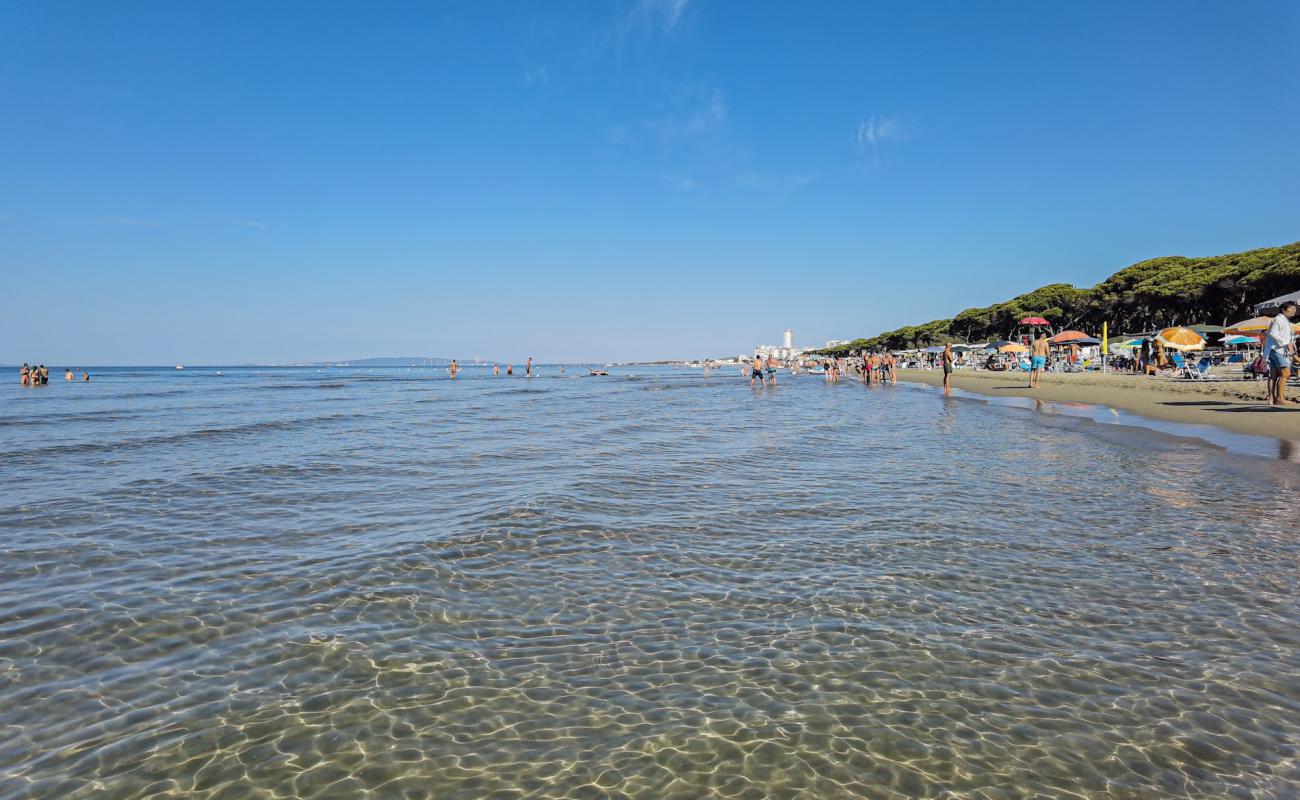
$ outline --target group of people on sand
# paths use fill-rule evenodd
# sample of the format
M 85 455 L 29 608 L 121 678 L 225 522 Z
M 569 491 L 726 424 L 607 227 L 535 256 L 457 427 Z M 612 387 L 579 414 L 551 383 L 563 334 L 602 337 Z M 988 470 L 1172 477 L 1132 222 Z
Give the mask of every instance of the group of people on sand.
M 455 359 L 452 359 L 448 368 L 450 378 L 455 379 L 460 371 L 460 367 Z M 526 371 L 525 376 L 530 378 L 534 376 L 533 367 L 533 360 L 530 356 L 526 362 L 525 369 Z M 498 376 L 502 373 L 500 364 L 493 364 L 493 375 Z M 509 363 L 506 367 L 506 376 L 514 376 L 513 365 Z
M 20 377 L 21 385 L 28 387 L 34 387 L 49 384 L 49 369 L 44 365 L 31 366 L 25 362 L 20 369 Z M 67 383 L 77 380 L 75 373 L 69 368 L 65 368 L 64 378 Z M 82 371 L 81 381 L 89 381 L 90 377 L 88 372 Z

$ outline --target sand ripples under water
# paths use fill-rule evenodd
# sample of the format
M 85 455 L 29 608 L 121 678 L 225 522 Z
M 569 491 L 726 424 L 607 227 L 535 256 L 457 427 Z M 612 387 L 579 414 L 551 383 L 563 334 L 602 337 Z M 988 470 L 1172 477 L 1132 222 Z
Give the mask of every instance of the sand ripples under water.
M 797 798 L 1296 797 L 1300 788 L 1300 614 L 1294 590 L 1300 559 L 1291 505 L 1300 481 L 1292 464 L 1228 455 L 1205 444 L 899 387 L 827 386 L 815 378 L 787 379 L 776 390 L 750 391 L 735 375 L 635 369 L 605 378 L 492 378 L 472 369 L 454 384 L 435 371 L 338 370 L 110 371 L 92 384 L 6 390 L 0 424 L 41 446 L 0 463 L 0 797 Z

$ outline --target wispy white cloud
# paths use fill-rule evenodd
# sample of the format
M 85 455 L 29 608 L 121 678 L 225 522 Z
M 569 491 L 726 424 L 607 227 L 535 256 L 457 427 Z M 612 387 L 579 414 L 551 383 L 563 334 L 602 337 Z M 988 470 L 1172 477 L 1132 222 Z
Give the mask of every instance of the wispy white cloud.
M 912 127 L 901 118 L 893 116 L 882 116 L 872 115 L 867 119 L 860 122 L 857 128 L 855 139 L 857 146 L 861 149 L 876 149 L 885 144 L 903 142 L 909 140 L 912 135 Z
M 91 218 L 88 220 L 89 224 L 98 225 L 145 228 L 160 228 L 164 227 L 162 223 L 152 219 L 129 217 L 105 216 Z
M 529 86 L 543 84 L 549 81 L 549 71 L 546 64 L 540 64 L 526 70 L 523 77 L 525 84 Z
M 681 95 L 673 112 L 648 122 L 647 129 L 660 139 L 673 140 L 695 137 L 725 128 L 729 114 L 725 95 L 719 88 L 692 90 Z
M 805 187 L 820 180 L 823 175 L 819 170 L 806 172 L 777 175 L 770 175 L 754 172 L 742 172 L 736 176 L 736 182 L 742 187 L 764 191 L 779 190 L 793 190 Z
M 237 220 L 233 220 L 233 223 L 240 226 L 257 229 L 263 229 L 267 227 L 265 223 L 259 220 L 247 219 L 241 219 Z
M 631 33 L 639 31 L 648 33 L 661 32 L 667 34 L 672 32 L 681 20 L 690 0 L 638 0 L 621 22 L 620 37 L 625 37 Z

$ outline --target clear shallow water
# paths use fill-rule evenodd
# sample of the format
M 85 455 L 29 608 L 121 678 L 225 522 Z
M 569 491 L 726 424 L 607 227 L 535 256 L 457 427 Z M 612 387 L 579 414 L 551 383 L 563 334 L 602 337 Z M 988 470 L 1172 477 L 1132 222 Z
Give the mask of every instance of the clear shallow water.
M 934 391 L 785 378 L 776 390 L 749 391 L 735 374 L 636 369 L 630 376 L 493 379 L 471 371 L 452 384 L 441 370 L 127 370 L 99 373 L 91 384 L 0 388 L 8 455 L 0 464 L 0 797 L 24 797 L 554 797 L 1295 797 L 1300 791 L 1300 623 L 1294 467 L 1144 431 L 937 395 Z

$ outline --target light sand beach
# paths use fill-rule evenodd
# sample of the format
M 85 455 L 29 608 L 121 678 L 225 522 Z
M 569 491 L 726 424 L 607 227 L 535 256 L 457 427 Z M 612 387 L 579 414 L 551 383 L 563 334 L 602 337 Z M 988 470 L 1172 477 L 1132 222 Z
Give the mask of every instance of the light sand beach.
M 1300 439 L 1300 404 L 1282 408 L 1269 407 L 1264 400 L 1265 382 L 1238 379 L 1234 377 L 1206 381 L 1100 373 L 1065 374 L 1047 373 L 1038 390 L 1027 389 L 1027 376 L 1021 372 L 958 371 L 953 377 L 953 387 L 985 395 L 1032 397 L 1059 402 L 1077 402 L 1108 406 L 1164 421 L 1213 425 L 1239 433 Z M 938 370 L 900 369 L 897 374 L 900 380 L 936 385 L 942 385 L 942 372 Z M 1292 387 L 1289 394 L 1293 400 L 1300 401 L 1300 388 Z

